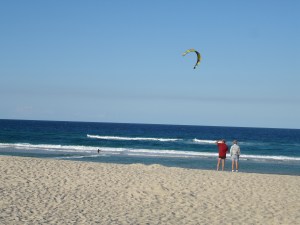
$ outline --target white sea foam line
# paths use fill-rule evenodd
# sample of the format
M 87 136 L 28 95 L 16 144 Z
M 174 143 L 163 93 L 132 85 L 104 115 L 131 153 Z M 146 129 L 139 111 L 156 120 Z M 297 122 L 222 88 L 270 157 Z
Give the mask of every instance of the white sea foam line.
M 173 155 L 190 156 L 217 156 L 217 153 L 212 153 L 204 152 L 206 153 L 200 152 L 185 151 L 169 150 L 159 150 L 141 149 L 129 149 L 128 151 L 131 153 L 136 153 L 151 154 L 168 155 Z
M 215 144 L 216 142 L 216 140 L 203 140 L 195 138 L 195 139 L 192 140 L 197 143 L 211 144 Z
M 40 149 L 50 151 L 70 151 L 74 152 L 74 150 L 83 152 L 96 151 L 99 147 L 84 146 L 80 146 L 56 145 L 36 144 L 20 143 L 14 144 L 4 143 L 0 143 L 0 147 L 5 148 L 12 148 L 28 150 L 36 149 Z M 104 150 L 107 148 L 102 148 L 100 149 Z M 120 150 L 121 152 L 121 147 Z
M 99 149 L 105 152 L 109 152 L 115 155 L 115 152 L 142 153 L 146 155 L 154 155 L 152 154 L 165 155 L 192 156 L 217 157 L 218 153 L 200 152 L 185 151 L 169 150 L 163 150 L 155 149 L 157 150 L 145 149 L 141 149 L 119 148 L 101 147 L 83 146 L 74 146 L 54 145 L 50 145 L 40 144 L 34 145 L 26 143 L 18 143 L 14 144 L 6 143 L 0 143 L 0 148 L 12 148 L 28 150 L 33 150 L 37 149 L 51 151 L 77 152 L 94 152 Z M 279 160 L 283 160 L 300 161 L 300 157 L 275 156 L 261 155 L 242 155 L 241 158 L 248 159 L 256 159 Z
M 103 151 L 114 152 L 131 152 L 148 154 L 171 155 L 169 154 L 178 155 L 183 155 L 204 156 L 214 156 L 218 155 L 215 153 L 211 153 L 191 152 L 187 151 L 165 150 L 160 150 L 142 149 L 120 148 L 99 147 L 81 146 L 70 146 L 54 145 L 50 145 L 38 144 L 36 145 L 25 143 L 12 144 L 0 143 L 0 147 L 13 148 L 28 150 L 33 150 L 38 149 L 50 151 L 57 151 L 78 152 L 93 152 L 98 150 L 99 149 Z
M 80 159 L 86 157 L 84 156 L 65 156 L 61 157 L 55 157 L 58 159 Z
M 161 157 L 176 158 L 193 158 L 197 156 L 191 156 L 185 155 L 187 156 L 181 155 L 171 155 L 155 154 L 150 154 L 146 156 L 153 157 Z M 145 156 L 145 154 L 139 153 L 141 154 L 137 153 L 130 153 L 127 155 L 134 156 Z
M 107 140 L 129 140 L 146 141 L 159 141 L 164 142 L 173 141 L 177 141 L 181 139 L 169 138 L 153 138 L 143 137 L 145 138 L 139 137 L 128 137 L 112 136 L 107 136 L 91 135 L 87 134 L 87 137 L 90 138 L 100 139 Z
M 279 156 L 271 156 L 265 155 L 267 156 L 261 155 L 243 155 L 244 158 L 253 159 L 264 159 L 279 160 L 295 160 L 300 161 L 300 157 L 295 157 Z
M 247 146 L 245 145 L 250 146 L 254 146 L 252 145 L 259 146 L 268 146 L 268 143 L 258 142 L 238 142 L 240 145 Z M 195 138 L 194 137 L 193 142 L 201 144 L 216 144 L 217 140 L 211 140 L 199 139 Z M 297 146 L 297 144 L 292 144 L 292 146 Z M 233 141 L 228 141 L 228 143 L 230 143 Z

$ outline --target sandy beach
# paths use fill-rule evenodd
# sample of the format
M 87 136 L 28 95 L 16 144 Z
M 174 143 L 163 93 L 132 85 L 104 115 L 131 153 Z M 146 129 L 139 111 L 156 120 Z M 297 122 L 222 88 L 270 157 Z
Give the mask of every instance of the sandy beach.
M 300 224 L 300 176 L 295 176 L 252 174 L 171 168 L 155 165 L 148 166 L 139 164 L 128 165 L 93 163 L 43 159 L 0 156 L 1 173 L 0 180 L 0 224 L 182 224 Z

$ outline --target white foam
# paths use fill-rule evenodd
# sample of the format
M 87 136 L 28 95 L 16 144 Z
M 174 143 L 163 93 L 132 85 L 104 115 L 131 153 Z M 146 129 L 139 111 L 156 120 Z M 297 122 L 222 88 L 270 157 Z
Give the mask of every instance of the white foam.
M 206 140 L 196 139 L 197 138 L 193 139 L 194 142 L 204 144 L 215 144 L 216 142 L 216 140 Z
M 56 151 L 62 151 L 69 152 L 67 151 L 74 152 L 86 152 L 95 151 L 99 148 L 95 147 L 87 146 L 82 146 L 62 145 L 55 145 L 43 144 L 39 144 L 19 143 L 11 144 L 9 143 L 0 143 L 0 148 L 12 148 L 26 150 L 37 150 Z
M 169 138 L 157 138 L 139 137 L 129 137 L 111 136 L 107 136 L 91 135 L 87 134 L 87 137 L 90 138 L 100 139 L 107 140 L 126 140 L 133 141 L 131 140 L 138 141 L 160 141 L 162 142 L 177 141 L 181 139 Z
M 86 157 L 84 156 L 64 156 L 60 157 L 55 157 L 58 159 L 81 159 Z
M 300 157 L 296 157 L 280 156 L 276 156 L 260 155 L 244 155 L 242 156 L 243 158 L 252 159 L 269 160 L 295 160 L 300 161 Z

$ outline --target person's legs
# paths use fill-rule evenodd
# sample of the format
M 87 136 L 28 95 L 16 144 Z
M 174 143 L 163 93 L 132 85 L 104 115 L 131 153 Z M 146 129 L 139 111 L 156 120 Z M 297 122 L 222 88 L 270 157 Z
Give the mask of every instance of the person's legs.
M 239 166 L 239 156 L 237 156 L 236 163 L 236 172 L 238 172 Z
M 232 160 L 232 171 L 234 171 L 234 161 L 236 160 Z
M 222 159 L 222 171 L 224 171 L 225 161 L 225 159 Z
M 222 159 L 218 158 L 217 168 L 217 172 L 219 170 L 220 162 L 220 160 Z

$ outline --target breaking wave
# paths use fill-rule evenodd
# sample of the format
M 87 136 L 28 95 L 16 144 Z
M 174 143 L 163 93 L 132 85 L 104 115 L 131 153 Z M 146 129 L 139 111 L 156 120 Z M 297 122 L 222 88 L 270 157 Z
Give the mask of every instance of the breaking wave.
M 91 135 L 87 134 L 87 137 L 90 138 L 98 139 L 109 140 L 119 140 L 124 141 L 122 140 L 135 141 L 159 141 L 164 142 L 177 141 L 181 139 L 169 138 L 160 138 L 142 137 L 127 137 L 113 136 L 109 136 Z

